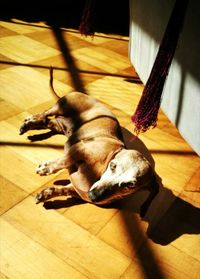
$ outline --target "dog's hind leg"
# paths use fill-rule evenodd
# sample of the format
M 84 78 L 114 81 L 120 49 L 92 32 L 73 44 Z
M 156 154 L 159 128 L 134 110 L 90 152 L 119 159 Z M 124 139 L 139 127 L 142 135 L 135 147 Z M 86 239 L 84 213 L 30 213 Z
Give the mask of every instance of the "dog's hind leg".
M 33 130 L 46 129 L 47 121 L 47 119 L 41 115 L 39 114 L 37 115 L 28 116 L 26 119 L 25 117 L 25 119 L 19 130 L 20 130 L 19 134 L 21 135 L 28 131 L 29 130 Z
M 33 130 L 46 129 L 50 123 L 51 119 L 51 117 L 55 117 L 60 115 L 60 112 L 58 103 L 54 105 L 54 106 L 47 110 L 41 113 L 34 115 L 28 116 L 24 121 L 20 128 L 20 136 L 29 130 Z M 55 124 L 54 127 L 56 126 Z
M 69 117 L 60 116 L 49 118 L 51 117 L 46 117 L 42 114 L 37 114 L 39 115 L 35 115 L 27 117 L 24 121 L 24 122 L 20 128 L 20 136 L 29 130 L 36 130 L 47 129 L 51 130 L 55 134 L 64 134 L 68 137 L 72 135 L 75 126 L 71 118 Z
M 37 204 L 58 196 L 69 196 L 77 198 L 81 198 L 75 190 L 72 184 L 71 183 L 65 186 L 54 187 L 49 187 L 41 191 L 40 193 L 36 194 L 35 201 Z

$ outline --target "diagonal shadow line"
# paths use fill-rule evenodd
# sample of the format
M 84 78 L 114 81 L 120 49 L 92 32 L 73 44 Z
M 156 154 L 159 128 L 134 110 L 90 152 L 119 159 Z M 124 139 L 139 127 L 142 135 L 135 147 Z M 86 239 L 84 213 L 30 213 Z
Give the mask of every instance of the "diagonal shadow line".
M 77 69 L 77 72 L 85 74 L 93 75 L 106 76 L 116 77 L 128 79 L 125 81 L 129 81 L 134 83 L 138 83 L 142 84 L 142 81 L 137 76 L 135 77 L 130 75 L 114 74 L 115 73 L 99 72 L 95 71 L 83 70 Z M 0 60 L 0 64 L 10 65 L 19 66 L 23 66 L 35 68 L 48 69 L 49 71 L 49 66 L 32 64 L 28 63 L 12 62 L 8 61 L 4 61 Z M 56 70 L 65 71 L 70 71 L 70 69 L 68 68 L 63 68 L 55 66 L 52 67 Z
M 51 144 L 44 144 L 36 143 L 28 142 L 30 143 L 17 142 L 5 141 L 1 141 L 0 144 L 0 146 L 18 146 L 31 147 L 35 147 L 50 148 L 59 149 L 63 150 L 63 145 Z
M 78 68 L 71 54 L 70 53 L 70 49 L 67 43 L 67 41 L 64 37 L 63 35 L 63 31 L 57 26 L 56 25 L 52 25 L 52 31 L 58 43 L 60 49 L 63 55 L 66 65 L 69 69 L 69 74 L 70 72 L 72 82 L 75 89 L 77 91 L 84 93 L 86 93 L 86 90 L 82 81 L 79 74 Z
M 167 278 L 162 270 L 162 269 L 158 262 L 157 257 L 149 243 L 150 242 L 143 237 L 143 242 L 141 246 L 142 247 L 137 248 L 137 244 L 138 240 L 135 236 L 136 235 L 143 235 L 144 233 L 142 229 L 142 227 L 139 221 L 132 215 L 131 216 L 127 214 L 122 209 L 121 213 L 122 219 L 125 227 L 130 237 L 132 243 L 136 250 L 136 255 L 133 256 L 133 263 L 135 259 L 136 260 L 139 261 L 142 271 L 145 277 L 144 278 L 152 279 L 156 278 L 157 279 L 165 279 Z
M 121 209 L 120 214 L 122 218 L 123 225 L 127 232 L 133 248 L 134 249 L 133 258 L 133 265 L 135 260 L 140 263 L 141 270 L 145 278 L 152 279 L 156 278 L 157 279 L 165 279 L 166 277 L 159 263 L 158 258 L 150 244 L 145 234 L 141 223 L 138 219 L 133 213 L 138 213 L 138 207 L 142 202 L 143 198 L 135 196 L 139 194 L 136 193 L 135 195 L 128 197 L 122 201 L 121 200 L 122 205 Z M 138 138 L 135 139 L 135 141 L 132 141 L 133 135 L 130 131 L 125 128 L 122 128 L 123 136 L 125 144 L 128 149 L 134 149 L 142 153 L 146 159 L 150 162 L 153 169 L 155 168 L 155 163 L 151 154 L 144 143 Z M 146 222 L 146 216 L 148 213 L 143 218 Z M 138 242 L 138 235 L 140 240 Z M 141 244 L 139 247 L 139 242 Z

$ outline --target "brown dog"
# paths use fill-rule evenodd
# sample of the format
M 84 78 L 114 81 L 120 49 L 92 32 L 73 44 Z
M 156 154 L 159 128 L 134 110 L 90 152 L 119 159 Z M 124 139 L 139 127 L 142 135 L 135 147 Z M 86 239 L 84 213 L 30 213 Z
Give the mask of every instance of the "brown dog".
M 92 97 L 79 92 L 73 92 L 64 97 L 59 98 L 53 88 L 52 81 L 52 68 L 50 74 L 51 77 L 50 82 L 51 88 L 58 100 L 54 106 L 45 112 L 26 118 L 20 129 L 20 135 L 31 129 L 49 129 L 55 133 L 61 133 L 69 137 L 64 148 L 65 152 L 64 156 L 55 160 L 47 161 L 38 166 L 36 172 L 40 175 L 49 175 L 57 172 L 62 169 L 68 169 L 70 177 L 71 183 L 66 186 L 56 187 L 50 187 L 37 194 L 36 199 L 36 204 L 56 196 L 67 195 L 80 198 L 88 202 L 99 204 L 106 204 L 141 190 L 149 190 L 150 194 L 141 208 L 141 216 L 144 216 L 151 202 L 158 192 L 158 185 L 156 181 L 155 176 L 149 162 L 137 150 L 127 150 L 123 141 L 120 126 L 116 118 L 110 110 L 104 105 Z

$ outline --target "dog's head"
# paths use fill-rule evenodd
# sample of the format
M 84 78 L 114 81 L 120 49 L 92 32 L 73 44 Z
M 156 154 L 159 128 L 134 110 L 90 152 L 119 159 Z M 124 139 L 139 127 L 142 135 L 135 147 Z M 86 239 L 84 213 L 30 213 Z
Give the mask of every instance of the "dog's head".
M 97 203 L 103 203 L 105 199 L 105 201 L 112 201 L 123 197 L 131 194 L 135 192 L 149 183 L 150 177 L 152 177 L 152 172 L 151 167 L 148 161 L 137 151 L 133 150 L 121 149 L 109 163 L 106 170 L 98 181 L 94 183 L 90 190 L 88 194 L 92 202 Z

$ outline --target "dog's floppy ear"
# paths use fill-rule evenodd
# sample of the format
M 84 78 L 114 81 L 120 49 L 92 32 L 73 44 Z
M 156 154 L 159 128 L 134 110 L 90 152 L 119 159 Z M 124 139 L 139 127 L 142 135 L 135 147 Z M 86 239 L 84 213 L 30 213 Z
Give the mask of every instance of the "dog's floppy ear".
M 117 146 L 119 147 L 115 149 L 110 151 L 106 156 L 104 163 L 103 161 L 104 166 L 103 167 L 102 172 L 103 174 L 106 170 L 110 162 L 115 156 L 116 154 L 120 152 L 123 148 L 121 146 Z
M 148 209 L 156 195 L 158 194 L 159 190 L 159 185 L 157 181 L 156 180 L 155 175 L 154 175 L 150 186 L 149 188 L 150 192 L 149 195 L 146 200 L 142 205 L 140 209 L 140 215 L 142 219 L 145 216 Z

